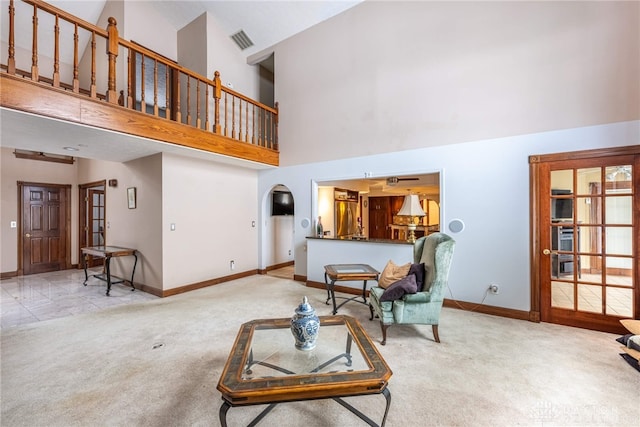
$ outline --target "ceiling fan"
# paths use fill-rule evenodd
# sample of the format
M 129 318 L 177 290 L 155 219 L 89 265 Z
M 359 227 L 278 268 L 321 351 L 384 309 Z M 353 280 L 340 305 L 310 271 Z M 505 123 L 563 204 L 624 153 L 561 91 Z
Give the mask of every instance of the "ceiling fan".
M 404 178 L 400 177 L 390 177 L 386 179 L 387 186 L 388 185 L 394 185 L 400 182 L 401 181 L 417 181 L 420 179 L 417 177 L 408 177 Z

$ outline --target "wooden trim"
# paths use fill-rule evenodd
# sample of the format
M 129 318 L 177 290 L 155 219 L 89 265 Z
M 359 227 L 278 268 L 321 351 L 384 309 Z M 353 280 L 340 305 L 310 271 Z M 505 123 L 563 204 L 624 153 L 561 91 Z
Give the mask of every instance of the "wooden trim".
M 260 271 L 267 271 L 265 272 L 271 271 L 290 266 L 294 265 L 295 261 L 287 261 L 287 262 L 277 264 L 270 266 L 268 266 L 263 270 Z
M 353 288 L 334 284 L 334 291 L 344 293 L 355 295 L 362 295 L 362 289 Z M 325 290 L 327 289 L 325 282 L 308 281 L 307 279 L 306 284 L 307 287 Z M 368 297 L 369 292 L 367 289 L 366 294 Z
M 31 160 L 52 162 L 66 164 L 74 164 L 75 158 L 71 156 L 66 156 L 66 158 L 58 157 L 49 157 L 46 153 L 40 152 L 39 154 L 35 154 L 21 153 L 14 150 L 14 156 L 19 159 L 26 159 Z
M 175 295 L 210 286 L 254 275 L 258 274 L 258 269 L 254 270 L 250 270 L 232 275 L 221 277 L 200 282 L 169 289 L 167 290 L 162 290 L 162 297 L 165 297 Z
M 540 269 L 539 267 L 541 250 L 541 243 L 539 239 L 540 233 L 539 225 L 540 221 L 539 203 L 540 197 L 539 193 L 540 167 L 539 162 L 530 163 L 529 173 L 530 177 L 529 189 L 530 197 L 530 243 L 531 247 L 530 256 L 530 309 L 531 317 L 540 321 L 541 315 L 541 294 Z
M 18 272 L 16 271 L 13 271 L 9 272 L 0 272 L 0 280 L 10 278 L 16 277 L 18 276 Z
M 279 166 L 279 152 L 259 146 L 239 142 L 227 137 L 144 113 L 89 98 L 60 89 L 48 87 L 10 75 L 0 73 L 0 84 L 2 90 L 0 94 L 0 105 L 3 107 L 122 133 L 172 143 L 179 146 L 196 149 L 273 166 Z
M 534 321 L 530 312 L 521 310 L 517 310 L 508 308 L 492 306 L 481 304 L 445 299 L 443 305 L 444 307 L 451 308 L 455 308 L 467 311 L 480 313 L 502 317 L 520 320 Z
M 640 145 L 635 145 L 631 146 L 627 146 L 606 148 L 590 150 L 585 150 L 573 152 L 568 152 L 529 156 L 529 163 L 533 164 L 538 163 L 558 161 L 575 160 L 604 157 L 626 155 L 635 155 L 640 154 Z
M 453 308 L 496 316 L 530 321 L 539 322 L 539 316 L 536 321 L 536 316 L 527 311 L 518 310 L 506 308 L 466 302 L 448 299 L 444 299 L 443 307 Z M 334 285 L 334 291 L 344 293 L 361 296 L 361 289 L 352 288 L 338 285 Z M 306 286 L 308 287 L 326 290 L 326 286 L 323 282 L 306 281 Z M 367 290 L 367 297 L 369 293 Z
M 298 275 L 294 274 L 294 281 L 303 282 L 307 282 L 307 276 L 305 275 Z

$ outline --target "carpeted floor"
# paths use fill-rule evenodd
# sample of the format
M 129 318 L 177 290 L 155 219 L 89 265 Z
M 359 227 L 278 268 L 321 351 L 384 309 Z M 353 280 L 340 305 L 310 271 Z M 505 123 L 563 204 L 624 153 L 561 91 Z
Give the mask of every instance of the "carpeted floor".
M 330 307 L 324 304 L 326 292 L 293 281 L 267 276 L 254 276 L 175 296 L 1 330 L 1 426 L 219 426 L 220 393 L 215 388 L 240 324 L 255 318 L 290 317 L 305 294 L 320 316 L 330 314 Z M 429 326 L 394 326 L 389 329 L 386 347 L 378 344 L 381 337 L 379 321 L 369 321 L 368 307 L 352 302 L 340 308 L 340 313 L 356 317 L 365 327 L 394 372 L 389 384 L 392 400 L 387 426 L 640 426 L 640 375 L 620 357 L 614 335 L 547 324 L 538 324 L 444 308 L 440 325 L 441 344 L 434 343 Z M 357 426 L 365 424 L 332 400 L 280 404 L 258 425 L 271 426 Z M 383 396 L 352 397 L 347 400 L 377 421 L 385 409 Z M 231 408 L 228 414 L 229 426 L 246 425 L 263 407 Z

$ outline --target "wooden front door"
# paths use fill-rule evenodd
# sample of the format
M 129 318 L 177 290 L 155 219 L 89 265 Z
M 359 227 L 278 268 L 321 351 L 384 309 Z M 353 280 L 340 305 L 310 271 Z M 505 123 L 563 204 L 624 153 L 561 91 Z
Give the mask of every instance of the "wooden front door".
M 20 246 L 20 256 L 21 274 L 26 275 L 60 270 L 70 268 L 70 228 L 69 223 L 70 201 L 70 185 L 60 185 L 18 182 L 20 198 L 21 233 Z
M 541 321 L 616 333 L 624 332 L 619 320 L 625 318 L 637 318 L 640 314 L 640 299 L 638 250 L 640 239 L 640 146 L 590 151 L 537 157 L 531 158 L 536 201 L 532 200 L 534 211 L 534 284 L 537 276 L 539 284 L 538 294 L 532 293 L 533 309 L 538 302 Z

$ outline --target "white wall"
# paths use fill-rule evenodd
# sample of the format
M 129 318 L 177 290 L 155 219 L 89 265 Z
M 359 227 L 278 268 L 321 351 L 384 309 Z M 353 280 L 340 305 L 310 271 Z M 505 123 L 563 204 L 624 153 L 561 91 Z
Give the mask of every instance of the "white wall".
M 305 237 L 313 231 L 301 226 L 301 220 L 318 216 L 317 182 L 341 179 L 387 176 L 441 172 L 441 230 L 446 231 L 450 220 L 460 217 L 466 224 L 466 230 L 453 236 L 458 242 L 452 268 L 450 298 L 479 303 L 489 283 L 500 283 L 502 292 L 485 303 L 520 310 L 529 310 L 529 155 L 636 144 L 640 142 L 640 2 L 364 2 L 275 46 L 276 63 L 276 99 L 280 104 L 280 169 L 260 172 L 260 196 L 276 182 L 288 186 L 296 199 L 295 274 L 308 276 Z M 261 256 L 269 252 L 268 243 L 261 242 Z
M 139 256 L 134 281 L 161 290 L 163 285 L 162 235 L 160 231 L 162 215 L 162 155 L 154 155 L 124 163 L 81 159 L 78 171 L 78 183 L 83 184 L 102 180 L 117 179 L 118 187 L 105 187 L 106 209 L 106 244 L 137 249 Z M 113 259 L 111 266 L 113 274 L 122 277 L 130 277 L 134 261 L 131 256 Z M 137 201 L 135 209 L 129 209 L 127 203 L 127 190 L 131 187 L 136 187 Z M 77 229 L 77 223 L 73 226 Z
M 490 298 L 485 304 L 521 310 L 530 310 L 529 215 L 529 155 L 639 144 L 640 140 L 640 121 L 620 123 L 476 141 L 469 143 L 421 149 L 279 168 L 275 170 L 261 171 L 259 177 L 259 195 L 265 194 L 276 183 L 282 183 L 292 191 L 296 200 L 295 211 L 295 274 L 306 276 L 318 273 L 307 271 L 306 238 L 312 230 L 301 227 L 301 218 L 315 218 L 317 210 L 317 186 L 314 192 L 313 181 L 327 181 L 339 178 L 362 178 L 365 172 L 373 172 L 373 178 L 415 173 L 441 172 L 441 230 L 453 236 L 457 242 L 450 277 L 451 298 L 471 302 L 480 302 L 489 283 L 498 283 L 501 287 L 501 293 Z M 460 233 L 455 234 L 448 231 L 447 226 L 453 218 L 463 219 L 467 227 Z M 268 245 L 262 244 L 261 257 L 269 251 Z
M 450 144 L 632 120 L 640 118 L 640 2 L 435 2 L 365 1 L 339 15 L 286 40 L 276 46 L 276 98 L 280 106 L 280 164 L 285 166 Z
M 215 16 L 207 13 L 207 78 L 213 79 L 215 71 L 219 71 L 224 85 L 232 84 L 232 89 L 252 99 L 258 99 L 259 95 L 259 70 L 257 65 L 247 65 L 245 56 L 216 20 Z
M 163 280 L 165 290 L 246 271 L 258 269 L 258 248 L 257 174 L 255 170 L 244 169 L 195 159 L 163 154 L 162 225 L 157 231 L 163 235 L 162 244 L 164 273 Z M 230 269 L 230 260 L 235 261 L 235 270 Z M 175 224 L 175 231 L 171 231 L 171 224 Z

